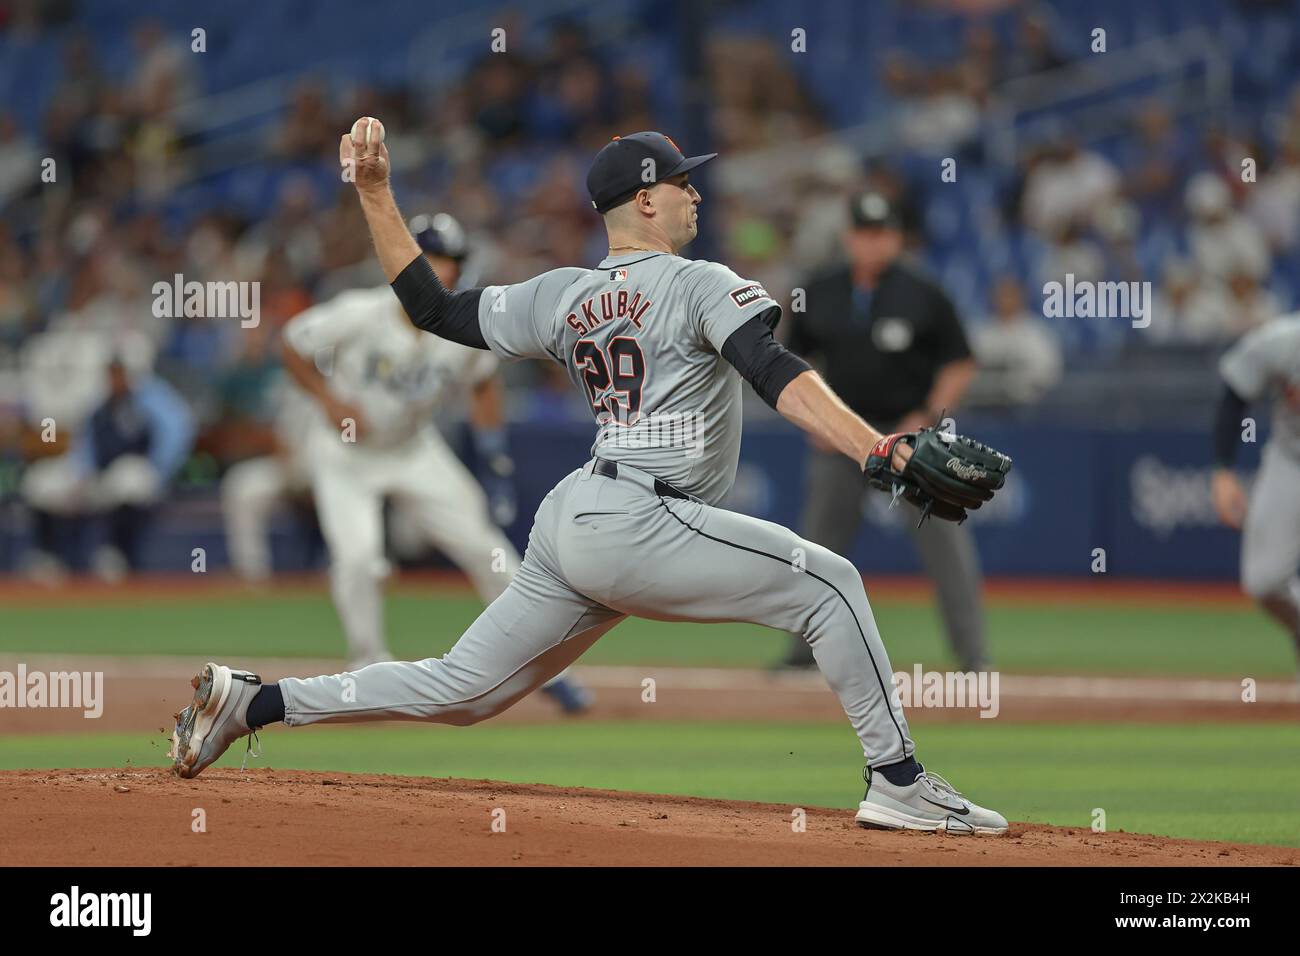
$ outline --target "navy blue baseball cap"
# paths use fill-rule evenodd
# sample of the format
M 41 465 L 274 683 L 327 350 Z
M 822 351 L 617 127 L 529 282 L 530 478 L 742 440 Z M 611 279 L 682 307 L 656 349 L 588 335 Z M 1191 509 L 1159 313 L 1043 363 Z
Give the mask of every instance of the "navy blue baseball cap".
M 634 196 L 640 189 L 691 170 L 716 157 L 717 152 L 687 158 L 669 137 L 659 132 L 645 131 L 615 138 L 600 150 L 593 161 L 587 177 L 587 186 L 593 207 L 602 214 Z
M 423 252 L 448 258 L 459 262 L 468 255 L 468 246 L 464 230 L 456 219 L 447 213 L 439 213 L 432 215 L 421 214 L 413 218 L 407 226 Z

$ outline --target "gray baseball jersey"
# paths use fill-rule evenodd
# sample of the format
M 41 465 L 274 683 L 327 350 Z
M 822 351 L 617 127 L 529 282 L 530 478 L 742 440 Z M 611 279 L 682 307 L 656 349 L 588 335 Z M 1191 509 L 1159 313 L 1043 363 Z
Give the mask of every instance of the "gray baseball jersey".
M 492 351 L 504 358 L 538 358 L 561 362 L 590 405 L 598 427 L 593 459 L 561 480 L 538 508 L 522 565 L 508 586 L 442 659 L 374 664 L 353 673 L 281 681 L 287 725 L 390 718 L 469 724 L 499 713 L 559 672 L 626 616 L 707 622 L 746 621 L 801 634 L 845 710 L 871 767 L 896 762 L 914 752 L 888 660 L 857 570 L 848 560 L 778 525 L 715 507 L 734 479 L 740 442 L 742 379 L 719 353 L 732 331 L 775 305 L 762 287 L 715 263 L 644 252 L 605 259 L 596 269 L 558 269 L 516 285 L 486 289 L 480 300 L 480 328 Z
M 1300 581 L 1296 578 L 1300 557 L 1300 313 L 1276 319 L 1247 334 L 1229 349 L 1220 362 L 1220 375 L 1242 399 L 1253 402 L 1272 399 L 1272 434 L 1264 451 L 1242 531 L 1241 581 L 1244 591 L 1258 599 L 1284 602 L 1294 609 L 1292 616 L 1300 617 Z
M 1272 399 L 1272 435 L 1269 442 L 1300 462 L 1300 312 L 1275 319 L 1245 335 L 1226 352 L 1220 363 L 1220 375 L 1240 397 L 1251 402 Z
M 742 279 L 723 264 L 685 259 L 665 253 L 641 252 L 606 259 L 597 269 L 560 268 L 517 285 L 487 288 L 480 301 L 480 327 L 492 351 L 506 359 L 547 358 L 565 365 L 571 380 L 586 396 L 599 428 L 591 451 L 604 458 L 638 467 L 686 492 L 714 504 L 734 482 L 740 447 L 742 378 L 719 354 L 729 335 L 755 315 L 773 309 L 773 325 L 780 309 L 760 284 Z

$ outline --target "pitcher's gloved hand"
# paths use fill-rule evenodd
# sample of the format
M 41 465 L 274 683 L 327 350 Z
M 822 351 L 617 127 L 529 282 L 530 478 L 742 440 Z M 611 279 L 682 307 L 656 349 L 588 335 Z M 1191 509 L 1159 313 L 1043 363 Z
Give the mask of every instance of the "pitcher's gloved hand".
M 871 450 L 863 467 L 869 485 L 903 498 L 921 510 L 921 522 L 932 515 L 941 519 L 960 523 L 966 519 L 968 509 L 978 508 L 1003 486 L 1012 463 L 1009 457 L 973 439 L 942 432 L 935 425 L 916 432 L 896 433 L 882 437 Z M 900 441 L 911 447 L 912 454 L 901 471 L 894 468 L 893 461 L 895 447 Z

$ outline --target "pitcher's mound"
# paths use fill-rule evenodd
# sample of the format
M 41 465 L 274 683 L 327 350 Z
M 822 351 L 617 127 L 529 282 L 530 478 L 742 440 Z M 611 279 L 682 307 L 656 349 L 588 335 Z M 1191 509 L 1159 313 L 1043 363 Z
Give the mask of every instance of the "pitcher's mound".
M 852 809 L 805 808 L 804 829 L 796 833 L 794 806 L 470 780 L 266 770 L 210 770 L 197 780 L 183 781 L 164 769 L 13 771 L 0 774 L 0 839 L 6 863 L 16 865 L 657 865 L 908 865 L 912 864 L 1205 865 L 1300 864 L 1300 849 L 1193 841 L 1013 823 L 1010 836 L 997 839 L 870 831 L 855 826 Z

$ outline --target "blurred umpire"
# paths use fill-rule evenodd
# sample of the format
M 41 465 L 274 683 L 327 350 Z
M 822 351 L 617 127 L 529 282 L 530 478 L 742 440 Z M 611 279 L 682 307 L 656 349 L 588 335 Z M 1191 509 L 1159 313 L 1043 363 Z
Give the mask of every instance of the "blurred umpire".
M 884 433 L 910 431 L 934 423 L 957 408 L 975 372 L 976 366 L 953 304 L 941 288 L 903 253 L 904 237 L 896 209 L 878 192 L 866 192 L 853 197 L 849 204 L 850 226 L 843 238 L 848 263 L 806 284 L 806 312 L 792 312 L 791 351 L 820 361 L 827 383 L 851 408 Z M 970 527 L 932 519 L 917 528 L 913 509 L 897 508 L 937 589 L 942 616 L 952 648 L 963 670 L 980 670 L 988 666 L 981 595 L 982 576 Z M 809 457 L 802 534 L 840 554 L 849 555 L 861 524 L 863 496 L 867 493 L 859 468 L 842 455 L 814 446 Z M 784 667 L 815 667 L 809 646 L 794 634 Z

